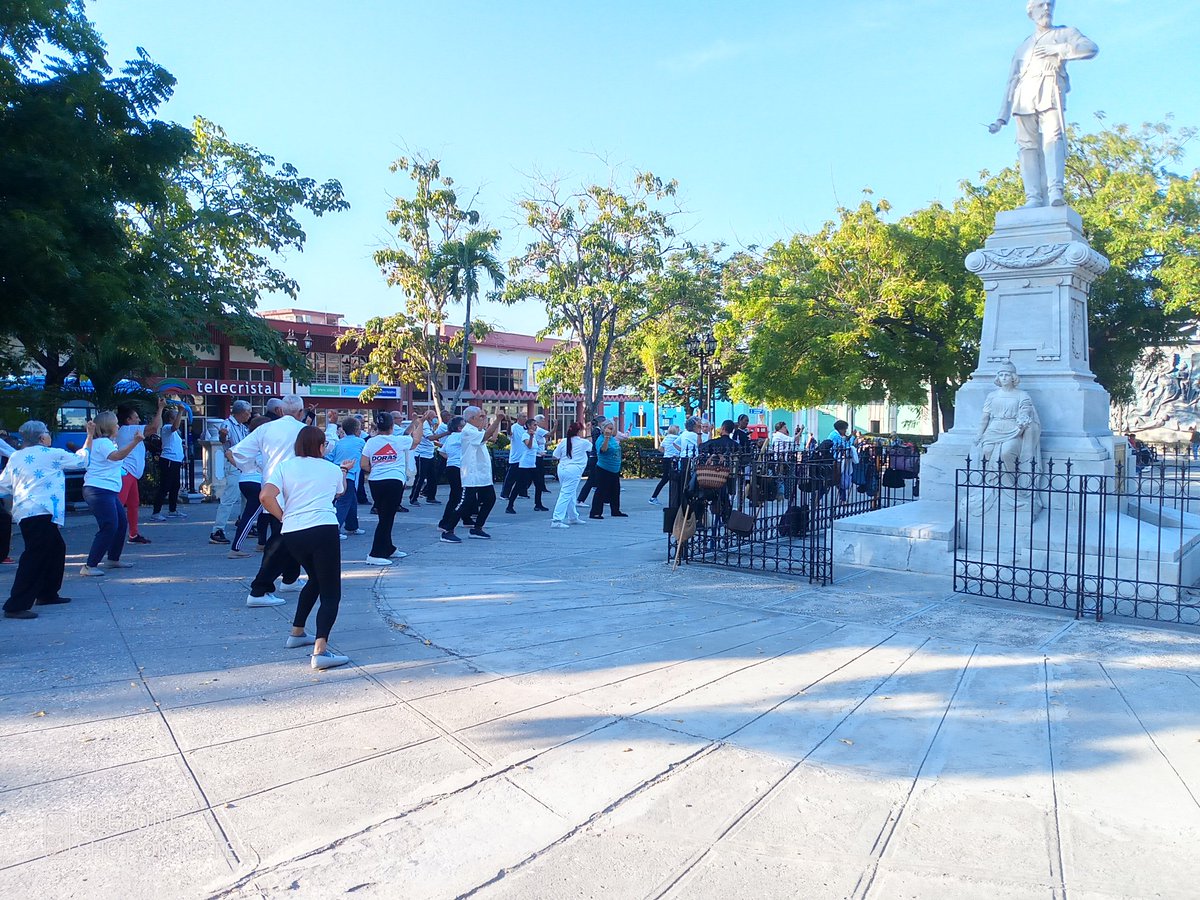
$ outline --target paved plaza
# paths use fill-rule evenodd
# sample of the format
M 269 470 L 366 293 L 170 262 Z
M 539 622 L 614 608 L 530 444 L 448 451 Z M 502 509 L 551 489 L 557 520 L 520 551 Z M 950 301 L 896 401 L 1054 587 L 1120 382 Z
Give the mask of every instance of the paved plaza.
M 93 527 L 87 514 L 68 518 L 68 606 L 43 608 L 36 622 L 0 621 L 0 890 L 12 897 L 564 898 L 721 897 L 774 898 L 1195 898 L 1200 880 L 1200 633 L 1073 619 L 954 596 L 948 579 L 839 566 L 833 587 L 691 565 L 671 573 L 648 482 L 625 482 L 628 518 L 551 531 L 546 514 L 493 515 L 491 543 L 439 544 L 430 507 L 400 517 L 395 534 L 410 558 L 383 572 L 360 564 L 370 536 L 344 542 L 345 600 L 330 644 L 354 664 L 320 674 L 308 668 L 307 651 L 283 649 L 292 607 L 247 610 L 243 597 L 259 558 L 233 561 L 205 541 L 214 506 L 188 506 L 188 522 L 144 525 L 153 545 L 128 550 L 136 568 L 92 580 L 75 575 Z

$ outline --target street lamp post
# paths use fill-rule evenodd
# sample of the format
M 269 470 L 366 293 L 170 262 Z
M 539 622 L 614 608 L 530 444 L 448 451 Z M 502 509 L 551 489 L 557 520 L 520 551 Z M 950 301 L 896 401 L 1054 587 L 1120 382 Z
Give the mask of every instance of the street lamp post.
M 710 332 L 694 335 L 688 338 L 685 346 L 690 353 L 698 355 L 699 359 L 700 387 L 702 410 L 702 414 L 708 413 L 711 421 L 711 376 L 706 382 L 706 358 L 710 359 L 715 354 L 717 342 L 714 335 Z
M 285 339 L 288 343 L 302 350 L 306 357 L 308 353 L 312 351 L 313 343 L 310 332 L 306 330 L 302 338 L 297 338 L 294 331 L 289 329 Z M 297 385 L 294 370 L 291 371 L 292 393 L 295 394 L 297 390 Z

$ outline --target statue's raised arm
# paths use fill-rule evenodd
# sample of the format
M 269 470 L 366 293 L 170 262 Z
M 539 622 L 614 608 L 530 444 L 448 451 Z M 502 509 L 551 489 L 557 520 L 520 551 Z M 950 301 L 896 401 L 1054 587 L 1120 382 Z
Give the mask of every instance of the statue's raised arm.
M 1062 206 L 1066 150 L 1065 97 L 1071 87 L 1066 68 L 1067 61 L 1091 59 L 1098 53 L 1097 45 L 1075 28 L 1053 25 L 1054 0 L 1029 0 L 1026 11 L 1036 25 L 1034 33 L 1021 44 L 1014 55 L 999 116 L 989 127 L 989 132 L 996 133 L 1014 116 L 1016 120 L 1020 167 L 1026 195 L 1025 207 Z

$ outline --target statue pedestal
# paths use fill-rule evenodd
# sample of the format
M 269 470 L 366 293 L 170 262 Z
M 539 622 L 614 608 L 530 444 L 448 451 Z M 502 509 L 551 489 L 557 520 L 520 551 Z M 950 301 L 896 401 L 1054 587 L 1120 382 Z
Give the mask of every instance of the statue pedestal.
M 1109 423 L 1109 395 L 1094 379 L 1089 360 L 1087 303 L 1090 285 L 1108 269 L 1108 261 L 1085 242 L 1080 216 L 1067 207 L 1001 211 L 985 247 L 968 255 L 965 266 L 983 280 L 986 296 L 978 368 L 955 397 L 955 425 L 934 443 L 921 461 L 921 499 L 915 503 L 837 521 L 834 528 L 836 561 L 949 574 L 952 568 L 956 470 L 966 467 L 979 428 L 985 399 L 995 388 L 993 380 L 1000 363 L 1012 361 L 1020 376 L 1020 389 L 1029 392 L 1041 420 L 1041 465 L 1053 459 L 1058 467 L 1069 459 L 1076 474 L 1114 474 L 1113 437 Z

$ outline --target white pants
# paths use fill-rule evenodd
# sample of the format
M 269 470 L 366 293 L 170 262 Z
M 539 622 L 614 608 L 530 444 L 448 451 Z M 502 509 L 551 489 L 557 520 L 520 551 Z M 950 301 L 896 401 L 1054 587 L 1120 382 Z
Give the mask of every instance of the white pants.
M 237 522 L 241 514 L 243 499 L 239 486 L 240 476 L 237 470 L 230 472 L 228 468 L 233 468 L 227 463 L 227 472 L 225 477 L 218 508 L 215 517 L 212 530 L 224 530 L 232 524 Z
M 577 495 L 583 469 L 575 467 L 564 467 L 560 464 L 558 472 L 559 486 L 559 492 L 552 516 L 552 521 L 568 524 L 575 524 L 582 521 L 576 507 Z

